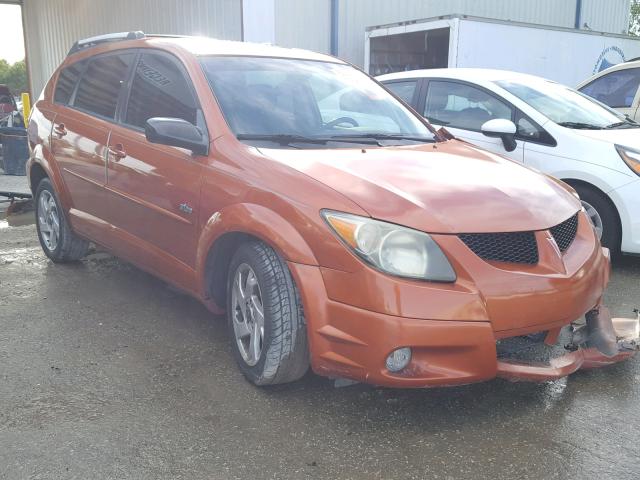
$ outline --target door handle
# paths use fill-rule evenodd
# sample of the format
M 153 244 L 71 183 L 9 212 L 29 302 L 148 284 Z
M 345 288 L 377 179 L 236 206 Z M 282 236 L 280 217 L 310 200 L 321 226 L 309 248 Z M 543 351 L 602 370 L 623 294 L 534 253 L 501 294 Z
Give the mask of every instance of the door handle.
M 109 147 L 108 151 L 110 155 L 114 157 L 114 161 L 118 161 L 127 156 L 126 152 L 122 144 L 118 143 L 113 147 Z
M 54 125 L 54 130 L 55 134 L 59 136 L 60 138 L 64 136 L 68 133 L 64 124 L 65 123 L 61 123 L 55 126 Z

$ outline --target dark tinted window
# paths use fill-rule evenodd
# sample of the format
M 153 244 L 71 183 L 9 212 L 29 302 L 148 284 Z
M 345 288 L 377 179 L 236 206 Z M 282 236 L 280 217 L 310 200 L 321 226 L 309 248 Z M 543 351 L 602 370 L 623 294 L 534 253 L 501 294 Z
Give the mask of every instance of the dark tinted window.
M 631 107 L 640 83 L 640 68 L 619 70 L 600 77 L 584 87 L 579 91 L 613 108 L 626 108 Z
M 396 81 L 385 83 L 385 87 L 386 87 L 396 95 L 410 105 L 412 104 L 413 99 L 417 84 L 417 80 L 409 80 L 407 81 Z
M 494 96 L 481 89 L 464 83 L 441 81 L 430 81 L 426 101 L 424 116 L 433 123 L 457 128 L 480 131 L 483 124 L 491 119 L 512 119 L 512 111 L 511 107 Z
M 125 120 L 127 124 L 143 128 L 147 119 L 155 117 L 170 117 L 183 119 L 195 125 L 197 121 L 197 108 L 192 88 L 183 71 L 169 56 L 160 54 L 143 54 L 137 64 L 127 109 Z
M 126 81 L 128 69 L 134 58 L 133 52 L 126 54 L 99 56 L 91 60 L 80 81 L 73 106 L 110 119 L 114 118 L 119 95 Z
M 57 81 L 54 96 L 54 102 L 63 104 L 67 104 L 70 100 L 73 91 L 86 63 L 84 60 L 73 64 L 65 68 L 61 71 Z

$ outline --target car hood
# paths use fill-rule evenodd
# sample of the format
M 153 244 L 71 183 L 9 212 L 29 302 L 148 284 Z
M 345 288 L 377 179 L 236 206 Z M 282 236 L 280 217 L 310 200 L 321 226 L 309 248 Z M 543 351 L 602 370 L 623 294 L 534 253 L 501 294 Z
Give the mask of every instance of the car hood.
M 365 149 L 300 150 L 290 149 L 260 149 L 262 154 L 276 161 L 281 162 L 323 183 L 344 195 L 356 203 L 373 217 L 432 233 L 470 233 L 523 231 L 547 229 L 562 222 L 579 210 L 581 204 L 560 182 L 510 161 L 456 140 L 446 142 L 407 147 L 393 147 Z
M 576 129 L 572 131 L 580 136 L 594 139 L 614 144 L 618 144 L 638 149 L 640 149 L 640 128 L 625 128 L 623 129 L 599 130 Z

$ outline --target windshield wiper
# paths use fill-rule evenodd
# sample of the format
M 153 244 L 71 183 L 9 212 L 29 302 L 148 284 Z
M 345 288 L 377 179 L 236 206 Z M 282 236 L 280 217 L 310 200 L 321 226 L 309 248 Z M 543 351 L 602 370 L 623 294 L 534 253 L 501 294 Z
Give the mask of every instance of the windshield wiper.
M 435 140 L 431 137 L 426 137 L 402 134 L 395 134 L 373 133 L 366 133 L 364 134 L 344 135 L 340 135 L 332 136 L 331 139 L 339 139 L 343 140 L 352 139 L 372 139 L 377 141 L 382 140 L 403 140 L 420 142 L 429 143 L 433 143 Z
M 559 122 L 558 125 L 569 128 L 574 129 L 584 129 L 599 130 L 604 128 L 604 127 L 587 123 L 579 122 L 573 122 L 567 121 L 569 122 Z
M 299 135 L 285 134 L 239 134 L 235 137 L 239 140 L 246 140 L 269 141 L 277 143 L 281 145 L 289 145 L 293 143 L 326 144 L 328 140 L 323 138 L 309 137 Z
M 290 145 L 299 143 L 304 144 L 325 145 L 330 142 L 347 143 L 382 146 L 379 141 L 392 140 L 404 140 L 429 143 L 436 141 L 433 138 L 398 134 L 379 134 L 369 133 L 367 134 L 343 135 L 337 135 L 326 137 L 309 137 L 300 135 L 288 134 L 239 134 L 236 136 L 238 140 L 244 140 L 265 141 L 277 143 L 281 145 Z
M 627 119 L 628 120 L 613 123 L 603 128 L 608 129 L 614 129 L 623 127 L 632 128 L 636 128 L 640 127 L 640 124 L 634 121 Z
M 246 140 L 269 141 L 283 145 L 289 145 L 299 143 L 303 143 L 321 145 L 325 145 L 329 142 L 335 142 L 361 144 L 372 145 L 379 145 L 376 139 L 364 138 L 355 138 L 350 136 L 320 137 L 308 137 L 299 135 L 287 134 L 238 134 L 237 136 L 238 140 Z

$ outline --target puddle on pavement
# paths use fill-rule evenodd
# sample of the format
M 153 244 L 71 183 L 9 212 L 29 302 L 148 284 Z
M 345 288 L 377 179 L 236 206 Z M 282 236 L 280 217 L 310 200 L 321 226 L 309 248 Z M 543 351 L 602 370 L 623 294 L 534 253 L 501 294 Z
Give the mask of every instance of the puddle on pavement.
M 10 203 L 0 211 L 0 230 L 12 227 L 16 227 L 35 224 L 35 217 L 33 207 L 33 200 L 18 200 Z

